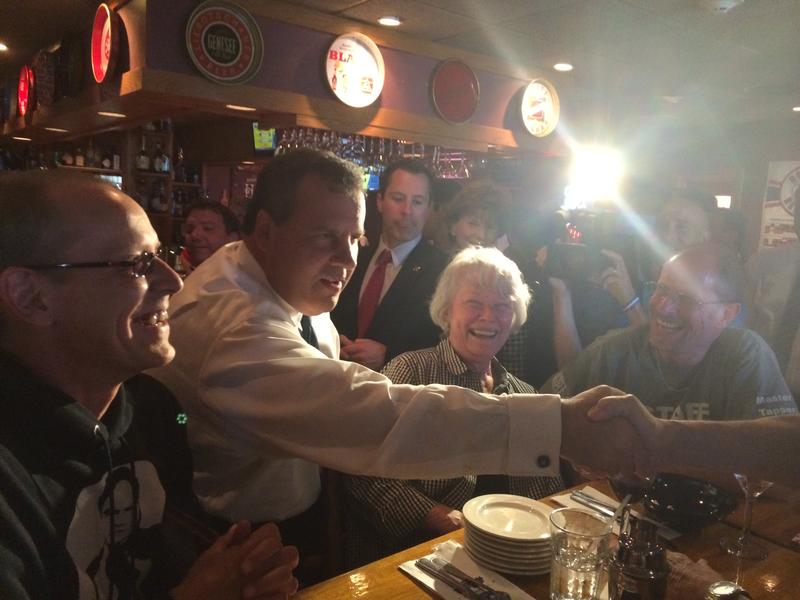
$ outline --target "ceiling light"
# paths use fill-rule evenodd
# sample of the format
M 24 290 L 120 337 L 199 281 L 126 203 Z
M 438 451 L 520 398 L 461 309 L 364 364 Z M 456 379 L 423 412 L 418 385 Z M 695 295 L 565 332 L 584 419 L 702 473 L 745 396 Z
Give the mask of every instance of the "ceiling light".
M 572 71 L 573 69 L 573 65 L 569 63 L 557 63 L 553 65 L 553 69 L 557 71 L 564 72 Z
M 32 141 L 32 139 L 27 137 L 17 136 L 12 136 L 12 139 L 20 141 Z
M 226 108 L 233 110 L 247 112 L 255 112 L 257 109 L 254 107 L 240 105 L 230 104 L 225 104 Z
M 58 133 L 65 133 L 69 132 L 69 130 L 55 127 L 44 127 L 45 130 Z
M 800 112 L 800 106 L 796 106 L 791 109 L 795 112 Z
M 253 161 L 241 161 L 241 164 L 244 165 L 253 165 L 256 163 Z
M 384 26 L 391 27 L 395 27 L 399 26 L 402 22 L 402 18 L 397 16 L 392 16 L 389 15 L 378 18 L 378 23 Z
M 8 51 L 8 46 L 4 43 L 0 42 L 0 52 L 3 52 Z
M 97 115 L 106 117 L 115 118 L 125 118 L 128 116 L 122 113 L 105 111 L 99 111 L 98 110 Z

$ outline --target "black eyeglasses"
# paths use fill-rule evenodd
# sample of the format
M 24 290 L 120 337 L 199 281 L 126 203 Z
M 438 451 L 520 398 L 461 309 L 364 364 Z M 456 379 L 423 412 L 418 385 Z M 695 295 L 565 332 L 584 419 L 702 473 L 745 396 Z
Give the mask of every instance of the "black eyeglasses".
M 674 302 L 682 309 L 686 311 L 690 311 L 698 309 L 703 306 L 707 305 L 724 304 L 729 304 L 736 303 L 727 300 L 711 301 L 703 301 L 673 289 L 665 284 L 657 283 L 654 288 L 652 295 L 655 297 L 667 298 Z
M 25 265 L 24 268 L 36 270 L 87 268 L 130 267 L 130 275 L 135 278 L 145 277 L 151 270 L 154 262 L 157 258 L 163 261 L 167 261 L 168 250 L 161 246 L 156 253 L 145 251 L 130 260 L 120 261 L 105 261 L 78 263 L 62 263 L 46 265 Z

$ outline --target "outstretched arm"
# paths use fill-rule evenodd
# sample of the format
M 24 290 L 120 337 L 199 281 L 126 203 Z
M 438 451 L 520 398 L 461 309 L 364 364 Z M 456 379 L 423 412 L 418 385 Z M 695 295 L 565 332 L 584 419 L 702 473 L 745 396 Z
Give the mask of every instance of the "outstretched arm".
M 800 481 L 800 461 L 796 460 L 800 452 L 800 415 L 794 415 L 739 421 L 695 421 L 663 420 L 653 417 L 635 397 L 628 395 L 603 397 L 589 413 L 589 418 L 597 421 L 619 417 L 627 419 L 641 436 L 645 451 L 636 465 L 639 472 L 665 471 L 678 473 L 699 469 L 721 472 L 743 472 L 774 482 L 796 487 Z

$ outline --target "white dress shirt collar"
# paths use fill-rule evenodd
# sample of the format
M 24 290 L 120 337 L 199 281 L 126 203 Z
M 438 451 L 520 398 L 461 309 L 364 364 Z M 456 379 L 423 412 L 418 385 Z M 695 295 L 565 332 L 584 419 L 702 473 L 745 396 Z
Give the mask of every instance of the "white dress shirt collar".
M 399 244 L 393 248 L 388 248 L 382 236 L 376 251 L 373 256 L 373 263 L 384 249 L 388 249 L 392 255 L 392 263 L 395 268 L 399 268 L 408 256 L 421 240 L 421 235 L 411 240 Z

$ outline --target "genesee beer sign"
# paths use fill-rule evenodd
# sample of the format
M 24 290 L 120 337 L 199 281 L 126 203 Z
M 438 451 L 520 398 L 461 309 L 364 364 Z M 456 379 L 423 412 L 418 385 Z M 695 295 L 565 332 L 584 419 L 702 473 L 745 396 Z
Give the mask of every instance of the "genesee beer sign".
M 186 32 L 186 44 L 191 58 L 198 70 L 207 78 L 218 83 L 227 84 L 243 83 L 253 77 L 260 68 L 263 57 L 263 41 L 259 28 L 249 13 L 237 5 L 225 2 L 209 1 L 201 4 L 193 11 L 187 23 Z

